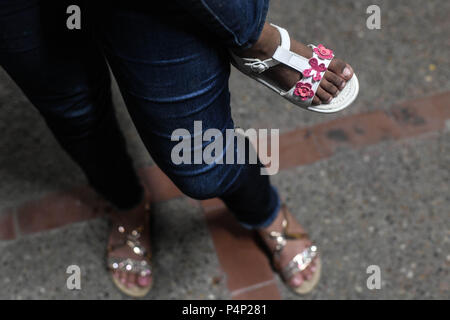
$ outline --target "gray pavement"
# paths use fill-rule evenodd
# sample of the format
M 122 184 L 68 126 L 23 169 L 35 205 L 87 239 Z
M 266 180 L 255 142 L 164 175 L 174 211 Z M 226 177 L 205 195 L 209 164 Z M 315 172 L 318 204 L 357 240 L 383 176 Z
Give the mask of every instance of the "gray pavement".
M 274 180 L 281 190 L 289 207 L 321 248 L 323 255 L 323 276 L 317 290 L 308 298 L 319 299 L 450 299 L 449 287 L 450 283 L 450 222 L 449 218 L 450 196 L 449 184 L 450 178 L 450 133 L 428 135 L 418 139 L 392 143 L 384 143 L 357 151 L 344 151 L 330 159 L 290 171 L 280 173 Z M 366 285 L 367 277 L 366 268 L 371 265 L 378 265 L 381 271 L 382 289 L 369 291 Z M 280 283 L 279 287 L 285 299 L 298 299 L 293 294 Z
M 449 299 L 450 225 L 448 217 L 449 199 L 450 136 L 449 132 L 433 134 L 409 141 L 384 143 L 356 151 L 346 150 L 331 158 L 311 165 L 282 172 L 273 179 L 289 207 L 320 247 L 323 255 L 323 272 L 320 284 L 312 294 L 304 298 L 293 295 L 278 278 L 278 285 L 284 299 Z M 64 228 L 0 244 L 0 267 L 2 271 L 0 298 L 15 299 L 50 299 L 54 298 L 73 299 L 125 299 L 113 286 L 104 268 L 104 249 L 106 245 L 107 225 L 103 219 L 92 221 L 75 224 Z M 225 281 L 200 211 L 184 199 L 177 199 L 156 205 L 153 212 L 153 235 L 155 270 L 155 285 L 148 299 L 229 299 L 225 286 Z M 65 286 L 67 275 L 64 270 L 71 264 L 78 264 L 82 270 L 82 291 L 68 291 Z M 366 268 L 371 265 L 378 265 L 381 271 L 382 289 L 368 291 Z
M 384 143 L 358 151 L 342 150 L 331 159 L 277 175 L 274 180 L 322 249 L 326 257 L 322 282 L 312 298 L 448 298 L 449 236 L 449 171 L 450 137 L 448 133 L 439 133 L 416 141 Z M 279 128 L 283 131 L 315 124 L 350 114 L 380 109 L 387 110 L 400 101 L 450 90 L 449 69 L 450 2 L 445 0 L 353 1 L 349 0 L 331 1 L 319 0 L 310 2 L 271 0 L 270 21 L 285 26 L 296 39 L 310 43 L 324 43 L 353 66 L 360 80 L 360 96 L 351 108 L 335 115 L 325 116 L 299 110 L 285 102 L 265 88 L 233 71 L 230 82 L 233 112 L 236 124 L 242 127 Z M 0 243 L 0 266 L 2 272 L 0 298 L 120 298 L 103 270 L 103 256 L 106 228 L 104 220 L 95 220 L 14 241 Z M 6 207 L 14 207 L 52 191 L 70 188 L 87 182 L 80 171 L 60 149 L 37 112 L 0 67 L 0 214 Z M 196 298 L 203 299 L 227 297 L 222 284 L 212 285 L 210 279 L 220 275 L 217 259 L 198 212 L 191 211 L 177 200 L 160 204 L 157 212 L 156 249 L 158 280 L 151 298 Z M 137 167 L 152 163 L 134 129 L 116 88 L 114 98 L 120 122 Z M 80 264 L 85 275 L 85 285 L 81 292 L 68 292 L 64 287 L 66 276 L 64 267 L 73 262 Z M 383 289 L 374 293 L 365 288 L 365 268 L 371 264 L 380 265 L 384 281 Z M 379 4 L 382 10 L 382 30 L 373 31 L 367 30 L 365 9 L 371 4 Z M 295 298 L 279 284 L 285 298 Z M 201 230 L 192 240 L 190 229 Z

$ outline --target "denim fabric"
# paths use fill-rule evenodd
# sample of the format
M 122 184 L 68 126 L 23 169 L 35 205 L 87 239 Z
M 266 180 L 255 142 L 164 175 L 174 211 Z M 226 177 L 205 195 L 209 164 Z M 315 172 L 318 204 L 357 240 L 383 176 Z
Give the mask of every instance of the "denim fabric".
M 245 49 L 251 46 L 257 39 L 263 27 L 269 6 L 269 0 L 176 0 L 177 3 L 188 11 L 194 19 L 203 24 L 206 29 L 211 31 L 225 45 L 229 47 Z
M 82 168 L 93 187 L 102 195 L 118 207 L 124 209 L 134 206 L 142 198 L 142 190 L 126 150 L 126 146 L 113 112 L 107 61 L 117 81 L 132 119 L 147 149 L 156 163 L 184 193 L 196 199 L 221 198 L 233 212 L 240 223 L 247 228 L 263 227 L 271 223 L 279 209 L 280 201 L 277 192 L 270 184 L 268 176 L 259 175 L 262 164 L 187 164 L 175 165 L 171 160 L 171 150 L 177 142 L 170 139 L 174 129 L 184 128 L 193 133 L 194 121 L 202 121 L 202 131 L 215 127 L 222 131 L 234 128 L 230 107 L 230 96 L 228 86 L 230 67 L 227 51 L 228 42 L 213 41 L 200 24 L 192 22 L 191 12 L 173 2 L 156 7 L 130 1 L 116 5 L 109 2 L 81 3 L 82 13 L 86 17 L 81 31 L 68 31 L 65 27 L 65 5 L 75 3 L 62 1 L 56 6 L 30 0 L 2 0 L 0 7 L 0 64 L 10 75 L 40 112 L 61 145 Z M 256 15 L 256 7 L 245 7 L 253 13 L 244 14 L 246 21 L 232 32 L 235 44 L 244 45 L 258 36 L 267 9 L 263 0 Z M 212 25 L 213 33 L 227 30 L 220 22 Z M 214 1 L 197 1 L 210 11 L 214 8 Z M 213 15 L 226 20 L 227 11 L 220 5 L 221 10 Z M 235 15 L 234 1 L 229 1 L 229 13 Z M 241 28 L 246 25 L 253 26 L 251 33 Z M 226 141 L 223 148 L 225 153 L 231 141 Z M 236 158 L 240 151 L 235 144 L 234 151 Z M 204 142 L 202 148 L 206 147 L 209 142 Z

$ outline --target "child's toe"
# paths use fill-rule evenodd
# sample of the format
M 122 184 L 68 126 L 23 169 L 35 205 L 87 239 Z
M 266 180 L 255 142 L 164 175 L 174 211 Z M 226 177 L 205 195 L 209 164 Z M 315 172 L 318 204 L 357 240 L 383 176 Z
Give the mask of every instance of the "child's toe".
M 330 64 L 328 69 L 345 80 L 347 80 L 347 81 L 351 79 L 353 75 L 353 70 L 350 65 L 339 59 L 335 58 Z
M 321 101 L 321 103 L 325 104 L 331 102 L 333 96 L 321 87 L 319 86 L 317 90 L 316 95 Z
M 345 87 L 346 83 L 346 81 L 342 78 L 333 72 L 327 71 L 324 76 L 327 81 L 330 82 L 336 87 L 340 90 L 341 90 Z
M 328 93 L 332 96 L 335 97 L 338 95 L 339 91 L 339 89 L 332 83 L 325 79 L 323 79 L 320 84 L 320 88 L 321 87 Z

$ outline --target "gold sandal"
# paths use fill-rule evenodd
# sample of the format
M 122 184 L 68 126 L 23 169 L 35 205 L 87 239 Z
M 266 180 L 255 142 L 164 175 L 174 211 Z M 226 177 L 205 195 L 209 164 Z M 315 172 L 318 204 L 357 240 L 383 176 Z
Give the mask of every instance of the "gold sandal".
M 153 281 L 150 281 L 149 285 L 144 287 L 136 286 L 128 287 L 123 284 L 114 276 L 113 271 L 123 271 L 129 273 L 134 273 L 139 276 L 145 277 L 147 276 L 151 277 L 152 273 L 151 253 L 146 250 L 139 240 L 144 229 L 144 226 L 139 226 L 138 228 L 134 229 L 127 233 L 126 229 L 121 224 L 118 228 L 119 233 L 123 234 L 124 236 L 123 242 L 113 246 L 109 245 L 107 249 L 108 258 L 106 263 L 111 274 L 112 280 L 119 290 L 128 295 L 135 298 L 144 297 L 151 290 Z M 144 258 L 143 260 L 137 260 L 129 258 L 119 258 L 110 255 L 113 251 L 123 246 L 127 246 L 132 249 L 133 253 Z M 146 211 L 145 225 L 148 229 L 149 223 L 149 212 L 150 206 L 148 203 L 144 206 Z
M 295 293 L 303 295 L 312 291 L 319 281 L 321 272 L 321 261 L 319 255 L 318 249 L 315 245 L 311 245 L 295 256 L 291 260 L 284 268 L 274 263 L 275 268 L 278 272 L 284 281 Z M 308 234 L 299 232 L 297 233 L 290 233 L 288 230 L 288 218 L 286 212 L 286 208 L 284 204 L 281 210 L 284 216 L 282 223 L 283 230 L 282 232 L 272 231 L 267 235 L 268 238 L 277 242 L 276 247 L 273 253 L 274 261 L 280 261 L 279 256 L 286 245 L 288 240 L 292 240 L 309 239 Z M 306 278 L 299 287 L 293 287 L 288 285 L 288 281 L 292 276 L 305 270 L 312 262 L 316 257 L 316 269 L 311 279 L 306 281 Z M 276 256 L 279 259 L 275 259 Z

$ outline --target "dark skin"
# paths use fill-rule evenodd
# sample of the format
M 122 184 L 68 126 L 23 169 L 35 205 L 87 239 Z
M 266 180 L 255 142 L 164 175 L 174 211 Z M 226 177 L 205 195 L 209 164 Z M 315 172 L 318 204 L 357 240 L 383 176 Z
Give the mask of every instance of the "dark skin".
M 354 73 L 352 67 L 345 62 L 335 57 L 331 63 L 321 82 L 319 87 L 313 100 L 313 104 L 317 105 L 329 103 L 333 97 L 336 97 L 345 86 L 347 81 L 351 79 Z M 249 49 L 234 52 L 240 57 L 253 58 L 257 58 L 264 60 L 271 57 L 280 43 L 280 35 L 278 30 L 266 22 L 259 40 Z M 266 71 L 266 74 L 277 83 L 282 89 L 286 91 L 293 87 L 301 78 L 301 74 L 297 71 L 287 66 L 280 64 Z M 312 49 L 305 45 L 291 38 L 291 51 L 307 58 L 312 58 Z

